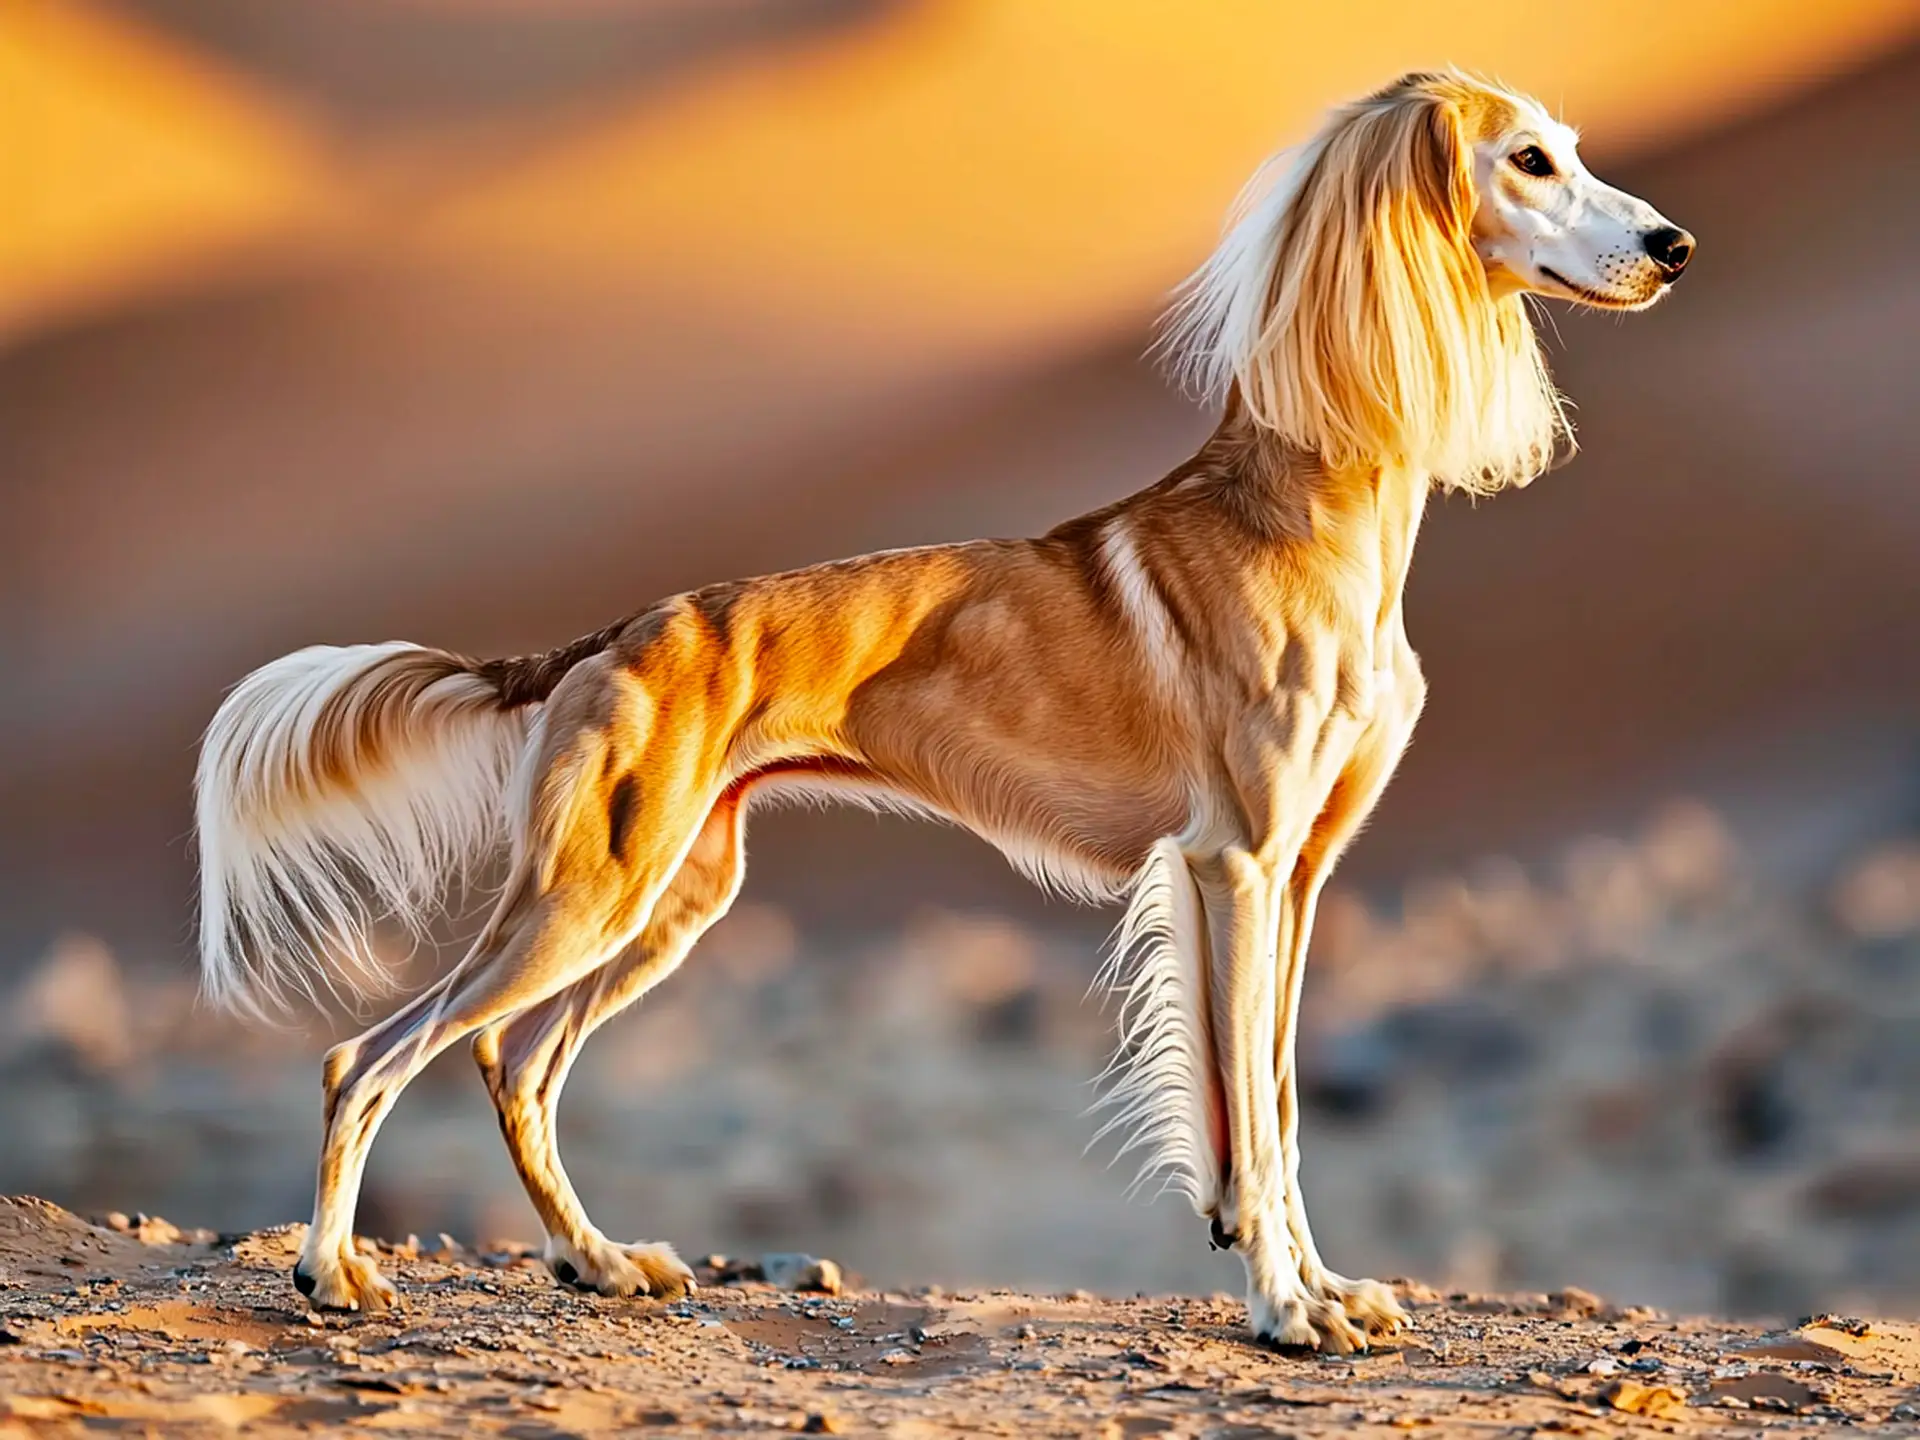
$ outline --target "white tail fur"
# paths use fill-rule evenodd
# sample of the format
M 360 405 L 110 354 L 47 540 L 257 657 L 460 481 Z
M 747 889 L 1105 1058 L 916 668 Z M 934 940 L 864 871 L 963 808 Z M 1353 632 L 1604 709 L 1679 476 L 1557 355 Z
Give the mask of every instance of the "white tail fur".
M 447 885 L 492 851 L 501 836 L 505 797 L 533 710 L 506 710 L 497 685 L 473 672 L 472 663 L 444 652 L 395 642 L 347 647 L 314 646 L 283 657 L 251 673 L 225 698 L 204 737 L 196 780 L 196 821 L 201 877 L 201 959 L 204 992 L 216 1003 L 260 1017 L 289 1009 L 289 993 L 316 1001 L 320 992 L 357 997 L 392 989 L 392 977 L 372 948 L 370 930 L 377 920 L 390 918 L 418 936 Z
M 1133 1153 L 1144 1157 L 1128 1191 L 1134 1194 L 1158 1178 L 1156 1195 L 1172 1189 L 1185 1195 L 1199 1214 L 1211 1214 L 1218 1203 L 1221 1165 L 1216 1149 L 1214 1064 L 1207 1018 L 1207 944 L 1203 903 L 1177 840 L 1157 841 L 1135 881 L 1107 961 L 1095 983 L 1118 998 L 1117 1052 L 1097 1083 L 1104 1087 L 1095 1108 L 1108 1114 L 1092 1143 L 1116 1132 L 1125 1138 L 1114 1160 Z

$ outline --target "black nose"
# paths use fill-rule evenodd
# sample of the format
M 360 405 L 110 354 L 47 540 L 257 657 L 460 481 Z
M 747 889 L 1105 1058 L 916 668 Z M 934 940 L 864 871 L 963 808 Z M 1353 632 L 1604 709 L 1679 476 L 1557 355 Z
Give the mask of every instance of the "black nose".
M 1645 251 L 1663 273 L 1666 280 L 1674 280 L 1684 271 L 1694 250 L 1694 238 L 1685 230 L 1669 226 L 1646 233 L 1643 239 Z

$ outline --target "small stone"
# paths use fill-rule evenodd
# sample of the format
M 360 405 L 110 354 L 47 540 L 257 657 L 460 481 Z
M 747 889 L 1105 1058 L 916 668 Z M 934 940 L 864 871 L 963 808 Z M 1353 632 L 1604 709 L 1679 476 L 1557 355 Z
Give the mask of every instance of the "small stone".
M 1394 1277 L 1386 1282 L 1403 1304 L 1414 1306 L 1431 1306 L 1443 1303 L 1445 1298 L 1437 1289 L 1423 1282 L 1407 1277 Z
M 1605 1301 L 1593 1293 L 1577 1286 L 1570 1286 L 1552 1293 L 1547 1299 L 1555 1311 L 1579 1318 L 1590 1318 L 1598 1315 L 1607 1308 Z
M 816 1412 L 808 1415 L 801 1428 L 802 1433 L 825 1434 L 842 1434 L 847 1433 L 846 1427 L 839 1417 L 831 1412 Z
M 1864 1338 L 1872 1332 L 1869 1321 L 1855 1317 L 1841 1316 L 1829 1313 L 1819 1313 L 1803 1319 L 1798 1328 L 1823 1328 L 1832 1329 L 1856 1338 Z
M 841 1294 L 844 1282 L 840 1267 L 833 1261 L 799 1253 L 771 1253 L 761 1256 L 760 1269 L 767 1283 L 792 1291 L 814 1291 L 832 1295 Z
M 1656 1418 L 1676 1416 L 1687 1408 L 1686 1398 L 1678 1391 L 1666 1386 L 1653 1386 L 1631 1379 L 1615 1379 L 1600 1392 L 1599 1398 L 1613 1409 L 1621 1412 Z
M 1617 1375 L 1621 1369 L 1620 1363 L 1608 1357 L 1599 1357 L 1589 1362 L 1584 1368 L 1585 1373 L 1597 1376 L 1610 1376 Z

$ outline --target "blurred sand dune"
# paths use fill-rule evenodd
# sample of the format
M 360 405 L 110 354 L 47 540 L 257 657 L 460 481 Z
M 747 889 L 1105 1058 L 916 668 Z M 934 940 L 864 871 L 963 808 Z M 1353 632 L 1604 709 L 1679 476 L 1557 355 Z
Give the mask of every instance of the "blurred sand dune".
M 1640 153 L 1769 105 L 1890 45 L 1916 24 L 1901 0 L 1850 0 L 1814 7 L 1773 0 L 1710 0 L 1678 9 L 1649 0 L 1561 6 L 1554 44 L 1492 12 L 1403 3 L 1368 6 L 1364 25 L 1343 9 L 1241 1 L 1176 9 L 1135 0 L 930 0 L 909 4 L 661 0 L 625 5 L 439 7 L 366 0 L 263 22 L 220 0 L 150 0 L 129 10 L 67 3 L 24 7 L 0 33 L 0 124 L 16 138 L 9 192 L 26 197 L 0 253 L 0 313 L 16 331 L 124 302 L 144 286 L 189 287 L 230 276 L 235 260 L 362 265 L 420 244 L 437 268 L 509 265 L 594 288 L 667 272 L 714 304 L 778 324 L 834 324 L 856 286 L 884 330 L 1001 346 L 1096 329 L 1144 308 L 1205 249 L 1226 201 L 1273 146 L 1308 129 L 1319 110 L 1402 69 L 1460 61 L 1533 90 L 1592 129 L 1603 158 Z
M 1908 7 L 1871 3 L 1570 9 L 1581 44 L 1540 47 L 1479 17 L 1442 25 L 1425 5 L 1385 6 L 1362 28 L 1325 9 L 1106 5 L 767 3 L 448 7 L 356 0 L 331 21 L 197 0 L 152 0 L 135 12 L 48 5 L 6 35 L 6 121 L 29 135 L 34 224 L 11 227 L 14 343 L 0 355 L 0 652 L 10 675 L 0 719 L 0 964 L 75 923 L 166 951 L 185 933 L 185 787 L 192 741 L 224 685 L 266 656 L 312 641 L 408 636 L 494 653 L 547 646 L 675 588 L 877 546 L 1035 529 L 1157 477 L 1207 424 L 1137 362 L 1160 290 L 1203 250 L 1236 183 L 1320 106 L 1412 61 L 1454 55 L 1536 85 L 1589 127 L 1600 159 L 1703 236 L 1702 262 L 1670 305 L 1631 324 L 1561 317 L 1556 369 L 1578 404 L 1585 454 L 1523 495 L 1436 515 L 1414 574 L 1414 628 L 1437 698 L 1357 872 L 1386 875 L 1614 820 L 1673 788 L 1787 783 L 1869 818 L 1907 805 L 1917 678 L 1897 657 L 1916 611 L 1910 368 L 1920 198 L 1893 184 L 1920 136 Z M 960 839 L 844 818 L 769 822 L 756 847 L 756 883 L 836 924 L 926 887 L 952 902 L 1027 905 L 995 857 Z M 831 872 L 797 863 L 810 837 L 839 845 Z

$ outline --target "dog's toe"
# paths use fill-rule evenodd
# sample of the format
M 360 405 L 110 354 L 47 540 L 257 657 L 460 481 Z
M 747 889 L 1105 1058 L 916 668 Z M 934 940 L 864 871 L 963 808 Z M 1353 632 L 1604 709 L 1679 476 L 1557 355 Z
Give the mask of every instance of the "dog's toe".
M 386 1311 L 398 1303 L 398 1291 L 382 1274 L 372 1260 L 356 1254 L 344 1254 L 330 1259 L 302 1258 L 294 1267 L 292 1275 L 294 1285 L 315 1310 L 373 1315 Z
M 558 1282 L 575 1289 L 611 1298 L 644 1297 L 666 1300 L 680 1299 L 695 1290 L 695 1277 L 669 1244 L 620 1245 L 598 1237 L 579 1249 L 559 1241 L 550 1248 L 548 1266 Z

